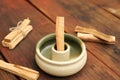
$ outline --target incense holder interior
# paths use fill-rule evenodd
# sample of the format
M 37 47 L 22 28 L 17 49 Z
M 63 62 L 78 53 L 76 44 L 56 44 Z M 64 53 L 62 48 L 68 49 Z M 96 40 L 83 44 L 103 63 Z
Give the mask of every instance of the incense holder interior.
M 45 72 L 51 75 L 60 77 L 69 76 L 74 74 L 80 71 L 84 66 L 87 60 L 87 54 L 85 45 L 83 41 L 73 35 L 65 33 L 64 36 L 65 43 L 67 43 L 70 47 L 70 51 L 69 60 L 63 61 L 58 61 L 52 60 L 52 47 L 56 42 L 56 37 L 55 33 L 51 33 L 53 34 L 49 34 L 44 37 L 38 41 L 37 45 L 36 46 L 36 50 L 35 59 L 37 64 L 40 68 L 41 69 Z

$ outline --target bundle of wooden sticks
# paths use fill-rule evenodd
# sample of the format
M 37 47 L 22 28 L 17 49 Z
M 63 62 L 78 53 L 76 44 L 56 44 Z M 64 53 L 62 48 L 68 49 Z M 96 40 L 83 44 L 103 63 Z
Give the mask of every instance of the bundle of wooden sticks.
M 4 47 L 8 47 L 10 49 L 16 48 L 15 47 L 22 39 L 26 37 L 26 36 L 33 28 L 30 24 L 29 26 L 30 20 L 29 18 L 26 19 L 22 20 L 24 21 L 18 22 L 17 27 L 14 27 L 14 30 L 12 27 L 12 31 L 3 39 L 2 44 Z

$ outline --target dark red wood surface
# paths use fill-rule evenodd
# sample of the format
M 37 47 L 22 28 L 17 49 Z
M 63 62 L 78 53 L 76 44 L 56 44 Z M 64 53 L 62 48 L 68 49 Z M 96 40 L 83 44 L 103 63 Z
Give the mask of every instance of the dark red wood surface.
M 104 9 L 105 10 L 109 12 L 115 16 L 119 18 L 120 18 L 120 0 L 88 0 L 88 1 L 93 3 L 99 7 Z M 111 9 L 113 10 L 110 10 Z
M 19 43 L 19 44 L 15 49 L 11 50 L 7 49 L 9 48 L 5 48 L 0 44 L 0 59 L 2 59 L 8 62 L 21 65 L 24 66 L 37 70 L 40 72 L 40 76 L 38 80 L 107 80 L 105 79 L 112 80 L 120 80 L 120 43 L 120 39 L 119 35 L 120 29 L 119 27 L 120 23 L 120 19 L 102 8 L 98 6 L 98 4 L 93 0 L 68 0 L 70 1 L 64 0 L 29 0 L 31 1 L 23 0 L 2 0 L 0 3 L 0 43 L 4 37 L 9 33 L 9 28 L 12 27 L 16 26 L 17 22 L 26 18 L 29 17 L 31 21 L 31 25 L 33 26 L 33 29 L 27 37 Z M 76 34 L 74 31 L 75 25 L 79 25 L 87 27 L 91 27 L 96 29 L 107 34 L 115 35 L 116 37 L 116 44 L 112 45 L 110 45 L 95 43 L 85 42 L 87 49 L 88 58 L 85 66 L 81 71 L 74 75 L 67 77 L 59 78 L 61 77 L 55 77 L 47 74 L 40 69 L 36 64 L 35 59 L 34 61 L 36 43 L 44 36 L 50 33 L 56 32 L 55 31 L 55 20 L 56 16 L 64 16 L 65 18 L 65 32 L 72 34 L 76 36 Z M 0 80 L 20 80 L 21 78 L 10 73 L 2 70 L 0 70 Z M 113 1 L 117 3 L 117 0 Z M 102 1 L 99 5 L 102 5 Z M 107 4 L 104 4 L 105 5 L 107 6 Z

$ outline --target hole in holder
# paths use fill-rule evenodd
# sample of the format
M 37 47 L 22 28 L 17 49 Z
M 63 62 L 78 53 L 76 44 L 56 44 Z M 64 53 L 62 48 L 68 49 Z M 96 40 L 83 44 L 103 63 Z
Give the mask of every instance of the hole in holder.
M 68 47 L 65 42 L 64 46 L 64 50 L 67 50 Z M 54 48 L 56 51 L 57 49 L 57 45 L 55 43 Z

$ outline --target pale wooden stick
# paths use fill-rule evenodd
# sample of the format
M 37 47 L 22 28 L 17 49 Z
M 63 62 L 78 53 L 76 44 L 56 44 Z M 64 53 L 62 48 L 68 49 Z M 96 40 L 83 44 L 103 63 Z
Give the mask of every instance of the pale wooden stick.
M 2 45 L 5 47 L 9 47 L 8 42 L 5 42 L 3 39 L 2 41 Z
M 24 19 L 22 23 L 19 25 L 17 25 L 17 28 L 19 29 L 16 29 L 9 33 L 4 39 L 6 42 L 11 42 L 21 31 L 22 33 L 22 29 L 23 31 L 30 22 L 31 21 L 27 18 L 28 19 Z
M 34 28 L 30 25 L 26 26 L 26 28 L 14 38 L 11 42 L 7 42 L 4 40 L 2 41 L 2 45 L 6 47 L 10 47 L 8 48 L 11 49 L 15 48 L 16 45 L 24 38 L 25 38 L 25 36 Z
M 110 42 L 112 42 L 116 39 L 113 39 L 113 36 L 108 35 L 98 31 L 94 29 L 81 27 L 80 26 L 76 26 L 75 31 L 78 32 L 85 33 L 92 34 L 97 37 L 105 41 Z
M 115 44 L 115 41 L 111 42 L 107 42 L 96 37 L 92 34 L 79 33 L 78 31 L 77 36 L 77 37 L 83 40 L 84 41 L 96 42 L 109 44 Z M 113 38 L 114 38 L 114 37 L 113 36 Z
M 77 36 L 78 37 L 83 40 L 88 41 L 99 41 L 101 40 L 97 38 L 93 35 L 91 34 L 79 33 L 78 31 Z
M 6 62 L 2 60 L 0 60 L 0 68 L 7 71 L 19 76 L 24 78 L 28 80 L 37 80 L 39 76 L 39 72 L 26 67 L 24 67 L 22 66 L 9 63 Z
M 56 20 L 56 40 L 57 50 L 60 51 L 64 51 L 64 17 L 57 17 Z

